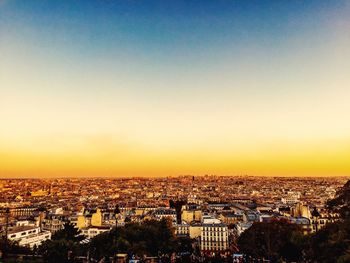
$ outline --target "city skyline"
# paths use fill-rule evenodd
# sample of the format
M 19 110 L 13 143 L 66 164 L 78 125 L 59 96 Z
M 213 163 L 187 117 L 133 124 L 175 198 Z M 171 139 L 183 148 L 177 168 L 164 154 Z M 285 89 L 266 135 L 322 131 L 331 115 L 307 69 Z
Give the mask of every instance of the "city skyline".
M 350 123 L 348 119 L 350 95 L 350 5 L 348 1 L 311 1 L 303 2 L 251 1 L 173 1 L 151 1 L 142 3 L 134 1 L 17 1 L 0 1 L 0 177 L 18 177 L 153 176 L 174 176 L 184 174 L 194 174 L 286 176 L 350 176 Z

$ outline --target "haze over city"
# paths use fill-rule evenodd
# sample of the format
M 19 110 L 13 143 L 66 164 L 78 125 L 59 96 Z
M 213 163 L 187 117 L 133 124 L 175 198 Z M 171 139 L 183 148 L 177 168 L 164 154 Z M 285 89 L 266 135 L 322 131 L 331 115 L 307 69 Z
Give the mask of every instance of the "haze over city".
M 163 176 L 216 174 L 221 175 L 297 176 L 348 176 L 350 172 L 350 102 L 350 5 L 348 1 L 164 1 L 9 1 L 3 0 L 0 6 L 0 178 L 10 177 Z

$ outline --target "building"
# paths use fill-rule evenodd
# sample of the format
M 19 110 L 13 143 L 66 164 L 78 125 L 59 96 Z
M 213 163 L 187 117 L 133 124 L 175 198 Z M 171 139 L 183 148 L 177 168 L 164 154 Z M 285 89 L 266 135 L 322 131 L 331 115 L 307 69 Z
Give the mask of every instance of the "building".
M 175 235 L 180 237 L 181 236 L 189 236 L 189 228 L 190 228 L 189 224 L 185 223 L 181 223 L 183 224 L 176 224 L 175 227 Z
M 189 228 L 189 236 L 191 239 L 195 239 L 201 236 L 201 230 L 202 224 L 198 223 L 192 223 Z
M 285 196 L 281 198 L 281 202 L 284 204 L 293 205 L 299 202 L 300 202 L 300 200 L 301 194 L 298 192 L 289 191 Z
M 200 222 L 202 219 L 202 212 L 200 209 L 196 208 L 194 208 L 194 209 L 188 206 L 183 206 L 182 209 L 181 216 L 181 220 L 188 223 L 189 224 L 193 221 L 195 221 Z
M 175 209 L 169 209 L 162 208 L 155 210 L 153 213 L 154 217 L 158 220 L 160 220 L 164 218 L 168 219 L 169 218 L 174 222 L 176 222 L 176 219 L 177 217 Z
M 227 225 L 234 224 L 238 222 L 244 221 L 243 220 L 243 214 L 236 214 L 230 211 L 224 211 L 219 215 L 219 219 L 224 223 Z
M 228 249 L 229 248 L 228 233 L 228 227 L 224 224 L 221 223 L 217 224 L 202 224 L 201 228 L 200 247 L 202 252 L 215 252 L 224 251 Z
M 37 209 L 38 208 L 32 207 L 16 207 L 14 208 L 10 208 L 9 211 L 9 215 L 12 217 L 28 217 L 32 216 L 36 213 Z M 0 208 L 0 217 L 5 217 L 6 215 L 6 209 L 2 208 Z
M 306 205 L 299 202 L 295 206 L 291 208 L 291 216 L 296 217 L 300 217 L 311 218 L 311 213 L 309 208 L 310 207 Z
M 107 232 L 111 230 L 111 227 L 109 226 L 101 226 L 95 227 L 91 226 L 93 227 L 89 227 L 81 229 L 83 235 L 90 239 L 102 233 Z
M 195 239 L 200 237 L 201 235 L 201 230 L 202 224 L 200 223 L 194 223 L 188 224 L 185 222 L 181 223 L 183 224 L 176 224 L 175 227 L 175 234 L 178 236 L 186 236 L 192 239 Z
M 19 227 L 15 227 L 8 232 L 8 236 L 7 236 L 9 240 L 17 241 L 20 246 L 27 246 L 31 248 L 35 246 L 39 246 L 40 244 L 46 240 L 51 239 L 51 232 L 47 231 L 42 231 L 41 232 L 40 227 L 32 226 L 17 226 Z
M 310 218 L 311 224 L 311 232 L 316 232 L 323 228 L 324 227 L 329 223 L 333 223 L 339 220 L 339 214 L 337 213 L 333 213 L 326 210 L 322 211 L 318 211 L 315 207 L 311 213 L 311 220 Z
M 63 216 L 59 215 L 47 215 L 42 221 L 41 225 L 43 230 L 49 231 L 52 233 L 54 233 L 64 228 L 65 219 Z
M 97 209 L 96 212 L 91 215 L 91 224 L 92 226 L 96 226 L 97 227 L 102 226 L 102 214 L 101 209 Z
M 209 215 L 207 214 L 203 216 L 202 219 L 202 223 L 205 224 L 220 224 L 221 222 L 220 220 L 216 218 L 212 215 Z
M 241 235 L 244 231 L 248 229 L 252 226 L 253 222 L 240 222 L 235 225 L 236 235 L 237 237 Z

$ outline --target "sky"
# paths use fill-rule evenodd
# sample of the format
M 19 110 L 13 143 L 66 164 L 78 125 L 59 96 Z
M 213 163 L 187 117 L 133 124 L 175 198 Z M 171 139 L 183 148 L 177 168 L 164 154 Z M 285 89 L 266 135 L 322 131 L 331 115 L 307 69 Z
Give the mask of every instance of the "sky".
M 192 1 L 80 0 L 70 1 L 0 0 L 0 177 L 125 176 L 172 176 L 185 174 L 250 175 L 275 176 L 350 176 L 350 1 L 244 1 Z

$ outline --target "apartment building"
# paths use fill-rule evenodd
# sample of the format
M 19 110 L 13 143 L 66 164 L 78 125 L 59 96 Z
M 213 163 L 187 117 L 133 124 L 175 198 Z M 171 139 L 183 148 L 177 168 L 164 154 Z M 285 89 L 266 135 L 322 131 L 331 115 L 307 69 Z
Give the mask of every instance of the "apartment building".
M 202 224 L 201 228 L 200 247 L 202 252 L 216 252 L 223 251 L 227 250 L 229 246 L 228 235 L 228 228 L 225 224 L 219 223 L 217 224 Z

